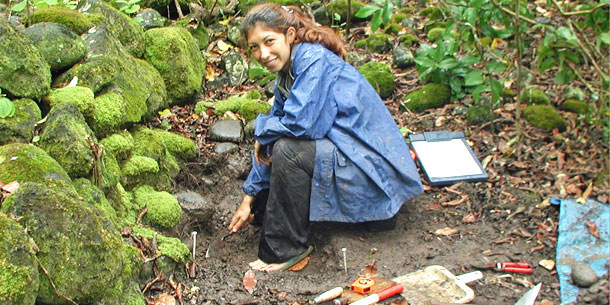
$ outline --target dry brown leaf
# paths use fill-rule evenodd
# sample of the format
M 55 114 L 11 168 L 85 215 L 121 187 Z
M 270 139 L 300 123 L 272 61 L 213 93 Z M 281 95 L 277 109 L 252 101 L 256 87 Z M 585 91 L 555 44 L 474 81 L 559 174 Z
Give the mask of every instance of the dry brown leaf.
M 310 256 L 308 256 L 303 259 L 288 269 L 291 271 L 299 271 L 306 267 L 307 266 L 310 259 Z
M 243 278 L 243 283 L 245 288 L 248 292 L 248 293 L 252 294 L 257 283 L 256 276 L 254 271 L 250 269 L 245 274 Z
M 592 222 L 587 219 L 586 224 L 588 228 L 589 233 L 597 238 L 601 237 L 597 229 L 597 225 L 596 222 Z
M 13 193 L 18 190 L 19 186 L 19 182 L 15 181 L 10 182 L 10 183 L 2 185 L 1 190 L 8 193 Z
M 435 201 L 431 203 L 424 206 L 423 209 L 426 211 L 439 211 L 441 209 L 439 201 Z
M 376 260 L 373 260 L 370 264 L 365 267 L 362 272 L 363 273 L 362 276 L 369 278 L 374 278 L 378 276 L 378 270 L 376 266 L 375 267 Z
M 465 223 L 475 223 L 477 220 L 478 213 L 471 213 L 464 216 L 462 220 Z
M 446 227 L 445 228 L 439 229 L 436 230 L 434 234 L 438 236 L 450 236 L 459 232 L 459 230 L 454 228 Z
M 173 296 L 166 293 L 163 293 L 153 300 L 153 305 L 176 305 L 176 301 L 174 297 Z

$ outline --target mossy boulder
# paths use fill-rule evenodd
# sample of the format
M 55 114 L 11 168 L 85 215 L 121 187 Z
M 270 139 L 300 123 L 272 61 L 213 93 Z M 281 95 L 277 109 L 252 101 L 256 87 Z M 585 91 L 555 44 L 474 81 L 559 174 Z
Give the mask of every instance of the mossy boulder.
M 364 48 L 370 52 L 381 53 L 385 53 L 391 50 L 392 46 L 390 39 L 392 39 L 392 36 L 387 34 L 373 34 L 365 39 L 360 40 L 356 42 L 354 46 L 360 48 Z
M 520 98 L 522 102 L 527 104 L 530 105 L 549 105 L 550 103 L 550 99 L 542 90 L 532 87 L 529 88 L 525 89 L 521 92 Z
M 180 263 L 184 263 L 188 262 L 190 254 L 189 250 L 183 242 L 176 238 L 163 236 L 164 235 L 158 233 L 151 229 L 139 226 L 133 226 L 133 233 L 138 237 L 144 237 L 149 240 L 152 240 L 155 234 L 157 233 L 157 243 L 160 250 L 160 254 L 168 257 L 175 261 Z
M 41 263 L 52 277 L 56 289 L 65 296 L 80 304 L 92 304 L 98 302 L 113 289 L 123 269 L 122 253 L 123 245 L 118 229 L 105 217 L 100 217 L 94 208 L 81 201 L 78 197 L 39 183 L 28 182 L 20 186 L 19 190 L 10 196 L 2 205 L 2 211 L 22 218 L 21 222 L 29 231 L 31 236 L 39 249 L 37 256 Z M 40 280 L 37 301 L 44 304 L 64 304 L 65 300 L 55 293 L 45 275 L 39 275 Z
M 413 34 L 406 34 L 401 36 L 400 35 L 399 40 L 400 44 L 406 47 L 409 47 L 413 45 L 413 43 L 417 42 L 420 40 Z
M 472 106 L 467 109 L 466 116 L 466 121 L 467 121 L 469 125 L 475 126 L 476 125 L 480 125 L 491 121 L 492 116 L 491 116 L 489 107 L 483 106 Z
M 347 0 L 334 0 L 326 5 L 326 9 L 328 16 L 335 16 L 336 13 L 341 18 L 339 22 L 345 22 L 347 19 Z M 366 5 L 362 1 L 352 0 L 351 3 L 351 18 L 352 22 L 357 21 L 364 20 L 361 18 L 356 17 L 356 12 Z
M 142 26 L 144 30 L 151 29 L 149 28 L 163 27 L 168 24 L 168 19 L 160 14 L 157 10 L 151 8 L 147 8 L 137 13 L 134 19 L 136 22 Z
M 122 163 L 121 169 L 122 177 L 122 184 L 129 188 L 133 188 L 139 185 L 150 183 L 151 185 L 157 181 L 157 175 L 160 171 L 158 162 L 154 159 L 148 157 L 133 155 Z M 170 183 L 169 178 L 166 174 L 161 176 L 162 182 L 165 186 Z
M 591 110 L 591 106 L 590 106 L 585 102 L 581 101 L 577 99 L 570 98 L 566 100 L 560 105 L 560 109 L 564 111 L 571 112 L 579 114 L 587 114 Z
M 526 120 L 532 125 L 546 131 L 551 131 L 557 129 L 560 131 L 566 131 L 566 122 L 552 106 L 548 105 L 531 105 L 526 107 L 523 111 L 523 115 Z
M 142 27 L 129 16 L 100 0 L 84 0 L 79 3 L 79 9 L 83 12 L 101 14 L 106 18 L 96 27 L 96 31 L 102 30 L 111 33 L 127 50 L 130 54 L 138 58 L 142 57 L 145 48 L 144 41 L 144 32 Z
M 433 42 L 438 40 L 443 37 L 442 36 L 445 31 L 445 28 L 437 27 L 430 29 L 427 33 L 427 39 Z
M 32 40 L 34 44 L 49 65 L 53 73 L 65 70 L 78 62 L 85 57 L 87 50 L 84 40 L 64 25 L 44 22 L 38 23 L 29 27 L 25 30 L 25 35 Z
M 69 103 L 76 105 L 81 114 L 86 117 L 91 117 L 92 110 L 95 106 L 94 95 L 93 91 L 89 87 L 75 86 L 70 87 L 65 87 L 51 90 L 49 94 L 43 98 L 47 108 L 50 109 L 56 106 Z
M 442 13 L 440 9 L 436 7 L 428 7 L 421 10 L 420 10 L 419 14 L 432 20 L 438 20 L 442 18 Z
M 127 131 L 122 131 L 111 135 L 101 140 L 100 142 L 104 147 L 105 151 L 115 156 L 118 161 L 122 161 L 127 159 L 134 147 L 134 140 L 132 135 Z
M 26 143 L 31 141 L 33 137 L 34 128 L 36 124 L 41 118 L 41 112 L 35 101 L 25 98 L 12 101 L 15 107 L 15 113 L 13 116 L 5 118 L 0 118 L 0 145 L 2 145 L 13 142 L 22 142 Z
M 24 228 L 17 222 L 0 212 L 0 304 L 9 305 L 34 305 L 39 287 L 39 278 L 38 265 L 35 259 L 35 254 L 28 236 L 25 232 Z
M 100 15 L 90 15 L 81 13 L 75 10 L 54 6 L 52 7 L 38 9 L 31 14 L 27 20 L 28 23 L 35 24 L 44 22 L 60 24 L 65 26 L 75 33 L 81 35 L 96 24 L 101 22 L 105 18 Z
M 394 23 L 391 23 L 384 27 L 383 32 L 387 34 L 394 35 L 398 35 L 401 30 L 402 30 L 402 26 L 398 24 Z
M 136 224 L 137 218 L 139 212 L 136 208 L 133 202 L 133 193 L 126 191 L 120 182 L 105 191 L 106 197 L 112 206 L 121 222 L 122 226 L 131 226 Z
M 35 182 L 47 185 L 52 185 L 62 189 L 67 193 L 77 195 L 72 185 L 72 181 L 66 172 L 56 160 L 51 157 L 42 149 L 32 145 L 20 143 L 12 143 L 0 147 L 0 181 L 6 182 L 17 181 L 21 184 L 28 182 Z
M 41 134 L 40 147 L 44 150 L 60 164 L 72 178 L 83 177 L 88 176 L 92 169 L 94 158 L 90 143 L 97 143 L 97 139 L 85 121 L 85 120 L 75 104 L 67 103 L 52 108 L 48 116 Z
M 390 19 L 391 24 L 392 23 L 395 23 L 400 24 L 402 21 L 403 20 L 407 18 L 409 16 L 405 13 L 400 12 L 393 14 Z
M 122 95 L 120 93 L 112 92 L 111 92 L 95 97 L 95 104 L 96 106 L 93 111 L 90 120 L 91 127 L 95 132 L 96 135 L 102 137 L 117 131 L 125 122 L 124 115 L 127 107 Z
M 433 83 L 425 85 L 419 89 L 408 94 L 404 99 L 405 104 L 408 109 L 414 112 L 420 112 L 426 109 L 441 107 L 450 102 L 451 95 L 451 91 L 449 86 L 445 84 L 438 84 Z
M 124 245 L 123 265 L 124 265 L 123 271 L 113 291 L 102 300 L 101 304 L 114 304 L 137 305 L 146 305 L 147 303 L 141 291 L 138 281 L 144 261 L 142 257 L 140 256 L 141 250 L 131 245 Z
M 27 98 L 39 100 L 50 91 L 51 73 L 50 67 L 40 52 L 28 38 L 24 34 L 17 32 L 6 22 L 4 18 L 0 18 L 0 87 L 4 93 L 13 98 Z
M 207 48 L 210 42 L 210 36 L 208 32 L 206 27 L 202 24 L 201 23 L 196 27 L 190 27 L 192 26 L 187 27 L 187 29 L 193 37 L 195 40 L 197 45 L 200 50 L 203 50 Z M 240 35 L 241 37 L 241 32 Z
M 410 67 L 415 65 L 415 59 L 413 54 L 410 49 L 402 45 L 399 45 L 392 50 L 392 62 L 393 66 L 403 69 Z
M 387 64 L 379 62 L 369 62 L 359 67 L 358 70 L 369 82 L 373 87 L 379 94 L 383 99 L 390 97 L 393 92 L 395 88 L 395 78 L 390 67 Z
M 119 76 L 121 68 L 120 64 L 121 58 L 116 56 L 104 55 L 100 55 L 89 58 L 86 62 L 76 65 L 66 72 L 54 79 L 53 84 L 55 86 L 71 82 L 74 77 L 78 77 L 78 85 L 89 88 L 95 93 L 99 92 L 103 89 L 109 87 Z
M 118 219 L 117 214 L 113 207 L 110 203 L 105 196 L 104 192 L 96 186 L 89 180 L 84 178 L 78 178 L 73 181 L 73 184 L 76 190 L 82 199 L 82 201 L 92 207 L 97 207 L 93 210 L 98 212 L 99 216 L 108 218 L 112 222 L 115 227 L 119 228 L 121 224 Z
M 200 91 L 205 71 L 205 62 L 192 36 L 186 29 L 179 27 L 166 27 L 164 28 L 153 28 L 145 32 L 146 51 L 144 56 L 147 61 L 158 70 L 165 83 L 168 95 L 175 104 L 184 104 L 193 101 L 197 96 Z
M 164 229 L 170 229 L 177 225 L 182 216 L 182 210 L 177 200 L 168 192 L 161 192 L 155 191 L 151 186 L 141 186 L 134 191 L 134 196 L 136 205 L 141 208 L 147 207 L 147 211 L 143 219 L 152 225 Z
M 221 116 L 228 111 L 238 113 L 247 121 L 255 119 L 258 114 L 267 112 L 272 106 L 262 100 L 262 96 L 258 91 L 254 90 L 243 94 L 233 95 L 226 99 L 218 101 L 214 103 L 214 114 Z M 200 111 L 205 108 L 206 102 L 198 102 L 195 109 Z

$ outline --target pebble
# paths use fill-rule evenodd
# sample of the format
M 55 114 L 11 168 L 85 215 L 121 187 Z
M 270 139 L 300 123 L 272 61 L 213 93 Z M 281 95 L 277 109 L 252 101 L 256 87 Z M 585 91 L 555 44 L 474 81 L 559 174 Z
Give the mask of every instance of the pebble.
M 585 288 L 589 287 L 596 282 L 597 282 L 598 278 L 595 272 L 589 265 L 583 264 L 575 264 L 572 268 L 571 276 L 572 280 L 577 286 Z

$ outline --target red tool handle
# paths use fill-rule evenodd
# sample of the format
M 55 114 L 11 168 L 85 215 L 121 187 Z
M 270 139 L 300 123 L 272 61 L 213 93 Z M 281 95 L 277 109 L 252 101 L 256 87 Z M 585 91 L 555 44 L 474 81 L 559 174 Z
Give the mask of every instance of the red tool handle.
M 519 263 L 515 262 L 505 262 L 501 264 L 505 267 L 509 267 L 526 268 L 530 268 L 530 264 L 526 262 Z
M 397 284 L 393 286 L 392 286 L 381 291 L 376 293 L 378 296 L 380 301 L 400 293 L 402 292 L 404 288 L 402 284 Z
M 506 272 L 519 273 L 529 274 L 533 273 L 533 269 L 532 268 L 528 268 L 510 267 L 506 267 L 502 270 Z

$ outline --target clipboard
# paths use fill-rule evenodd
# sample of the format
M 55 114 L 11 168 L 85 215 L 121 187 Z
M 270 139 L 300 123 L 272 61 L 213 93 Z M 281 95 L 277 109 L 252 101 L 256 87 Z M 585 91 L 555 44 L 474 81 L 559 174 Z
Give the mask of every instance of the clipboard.
M 427 179 L 432 186 L 450 185 L 461 181 L 476 182 L 488 180 L 488 175 L 472 150 L 466 141 L 463 132 L 459 131 L 455 132 L 447 131 L 435 131 L 409 135 L 411 149 L 415 152 L 417 160 Z

